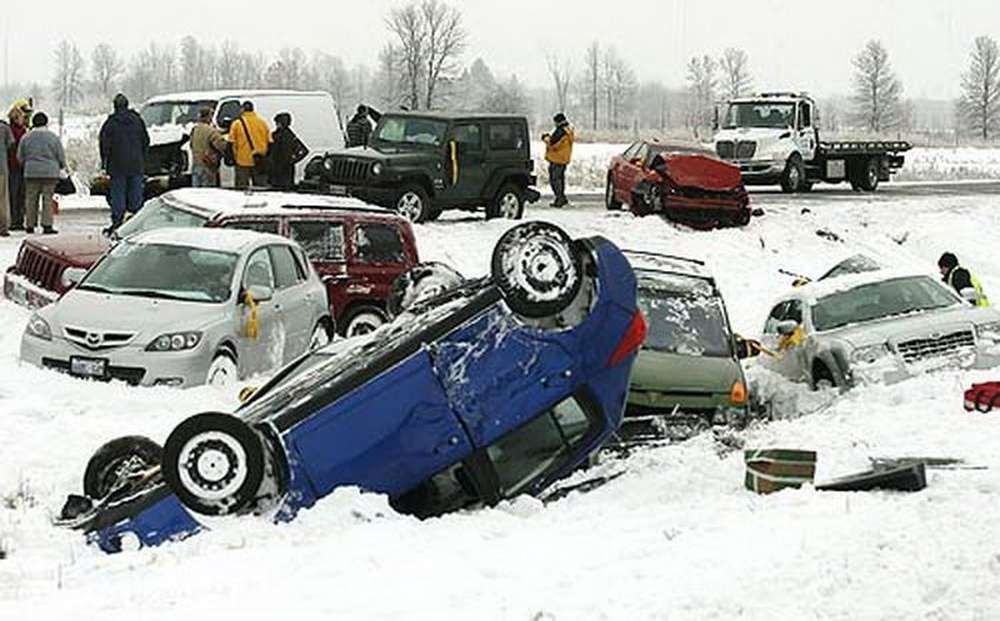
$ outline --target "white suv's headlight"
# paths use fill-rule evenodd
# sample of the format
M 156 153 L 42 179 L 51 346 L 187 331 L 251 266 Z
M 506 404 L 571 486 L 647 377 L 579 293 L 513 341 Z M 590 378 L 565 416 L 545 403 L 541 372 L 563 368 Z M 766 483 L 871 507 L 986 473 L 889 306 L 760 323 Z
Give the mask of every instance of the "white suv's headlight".
M 891 354 L 891 351 L 887 343 L 882 343 L 858 348 L 852 352 L 851 357 L 853 363 L 864 364 L 871 364 Z
M 28 334 L 41 339 L 49 341 L 52 339 L 51 329 L 47 321 L 35 312 L 29 319 L 26 330 Z
M 976 327 L 977 334 L 980 339 L 988 339 L 994 341 L 1000 342 L 1000 321 L 977 325 Z
M 146 351 L 156 352 L 179 351 L 194 349 L 201 342 L 201 332 L 186 332 L 170 333 L 161 335 L 156 338 L 146 347 Z

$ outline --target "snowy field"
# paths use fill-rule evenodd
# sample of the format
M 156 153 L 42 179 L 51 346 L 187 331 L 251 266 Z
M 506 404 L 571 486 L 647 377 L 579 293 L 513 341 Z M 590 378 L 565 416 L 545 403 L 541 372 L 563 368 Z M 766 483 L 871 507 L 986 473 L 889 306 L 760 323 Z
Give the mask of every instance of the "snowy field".
M 206 388 L 183 391 L 86 383 L 17 365 L 17 351 L 28 312 L 0 299 L 0 422 L 0 582 L 0 619 L 130 619 L 275 618 L 576 620 L 583 619 L 1000 619 L 1000 417 L 963 412 L 962 387 L 992 374 L 947 372 L 888 387 L 861 388 L 839 399 L 806 391 L 750 369 L 766 391 L 800 414 L 744 433 L 745 445 L 819 450 L 817 480 L 865 469 L 871 456 L 929 456 L 961 458 L 983 470 L 929 471 L 929 488 L 921 493 L 819 493 L 809 488 L 762 497 L 744 491 L 742 454 L 719 452 L 709 437 L 636 454 L 626 462 L 627 474 L 588 494 L 575 494 L 546 506 L 527 497 L 493 508 L 422 521 L 395 514 L 382 497 L 343 489 L 287 525 L 275 526 L 253 517 L 212 523 L 214 530 L 184 542 L 109 557 L 85 545 L 79 533 L 56 530 L 48 524 L 68 492 L 79 490 L 84 466 L 93 449 L 114 436 L 139 433 L 162 441 L 174 425 L 194 412 L 232 408 L 236 397 Z M 793 205 L 775 206 L 745 229 L 695 233 L 660 221 L 600 210 L 531 210 L 528 216 L 557 222 L 575 235 L 601 234 L 626 247 L 706 258 L 719 280 L 737 330 L 756 336 L 772 299 L 791 284 L 779 268 L 817 276 L 838 260 L 862 251 L 888 264 L 934 272 L 937 255 L 950 248 L 979 274 L 988 293 L 1000 294 L 1000 263 L 994 258 L 1000 239 L 1000 197 L 877 199 L 853 195 L 808 203 L 810 214 Z M 422 258 L 449 262 L 468 275 L 485 273 L 493 243 L 508 225 L 448 214 L 442 222 L 415 227 Z M 0 240 L 0 266 L 12 263 L 20 238 Z M 836 233 L 841 243 L 816 235 L 821 229 Z

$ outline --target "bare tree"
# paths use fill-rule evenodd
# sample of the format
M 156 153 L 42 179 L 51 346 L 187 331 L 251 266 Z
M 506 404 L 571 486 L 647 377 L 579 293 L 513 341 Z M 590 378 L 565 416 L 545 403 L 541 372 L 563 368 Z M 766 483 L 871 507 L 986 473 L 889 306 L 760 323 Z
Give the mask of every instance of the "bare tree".
M 222 43 L 217 61 L 219 85 L 223 87 L 232 87 L 237 86 L 240 72 L 241 60 L 241 54 L 238 46 L 233 40 L 227 40 Z
M 419 8 L 414 3 L 404 7 L 392 9 L 387 20 L 387 28 L 398 38 L 398 46 L 394 48 L 404 88 L 405 104 L 411 109 L 419 109 L 421 102 L 420 97 L 424 63 L 427 57 L 427 35 L 426 26 Z
M 602 81 L 606 106 L 606 126 L 613 129 L 621 129 L 627 126 L 628 122 L 624 117 L 630 113 L 638 85 L 634 72 L 617 54 L 614 48 L 608 48 L 604 52 Z
M 601 82 L 601 52 L 599 43 L 595 40 L 587 49 L 585 55 L 585 80 L 587 88 L 587 100 L 591 109 L 591 128 L 595 130 L 598 128 L 598 119 L 599 93 Z
M 81 101 L 83 97 L 84 79 L 84 60 L 76 44 L 63 39 L 58 45 L 55 52 L 56 70 L 52 85 L 52 90 L 56 100 L 62 108 L 71 108 Z
M 376 100 L 382 105 L 391 107 L 398 106 L 402 100 L 401 81 L 402 76 L 400 54 L 397 48 L 391 44 L 385 44 L 379 53 L 377 69 L 373 80 Z
M 355 80 L 340 58 L 326 53 L 320 52 L 315 55 L 312 62 L 312 72 L 315 76 L 317 86 L 330 93 L 336 105 L 339 110 L 347 110 L 355 94 Z
M 962 95 L 959 101 L 959 111 L 969 127 L 979 133 L 984 140 L 988 140 L 991 133 L 1000 127 L 1000 50 L 996 41 L 990 36 L 980 36 L 975 39 L 968 70 L 962 75 Z
M 461 12 L 455 8 L 435 0 L 423 0 L 419 8 L 424 22 L 426 34 L 426 45 L 425 108 L 434 109 L 435 97 L 438 93 L 440 81 L 449 79 L 457 60 L 466 47 L 467 33 L 463 25 Z
M 903 88 L 893 71 L 890 64 L 888 54 L 883 45 L 877 40 L 870 40 L 854 59 L 854 91 L 853 98 L 856 118 L 866 129 L 877 132 L 894 126 L 900 121 L 900 104 Z
M 559 111 L 566 111 L 568 102 L 568 94 L 572 77 L 572 62 L 567 58 L 562 57 L 552 52 L 546 53 L 546 60 L 549 73 L 553 81 L 556 95 L 556 103 Z
M 716 61 L 708 55 L 700 57 L 695 56 L 690 59 L 687 66 L 688 98 L 689 105 L 688 114 L 688 124 L 695 130 L 696 136 L 699 128 L 710 126 L 713 114 L 718 84 L 716 75 L 717 67 Z
M 517 77 L 513 75 L 510 79 L 502 83 L 498 83 L 482 104 L 482 109 L 487 112 L 496 113 L 523 114 L 527 112 L 530 104 L 523 87 Z
M 745 50 L 734 48 L 727 48 L 720 59 L 719 64 L 722 75 L 722 84 L 723 96 L 730 98 L 740 97 L 748 93 L 752 84 L 752 78 L 749 71 L 749 63 L 748 56 Z
M 91 57 L 92 76 L 98 92 L 105 98 L 109 97 L 113 86 L 121 77 L 124 71 L 124 65 L 116 50 L 106 43 L 100 43 L 93 49 Z

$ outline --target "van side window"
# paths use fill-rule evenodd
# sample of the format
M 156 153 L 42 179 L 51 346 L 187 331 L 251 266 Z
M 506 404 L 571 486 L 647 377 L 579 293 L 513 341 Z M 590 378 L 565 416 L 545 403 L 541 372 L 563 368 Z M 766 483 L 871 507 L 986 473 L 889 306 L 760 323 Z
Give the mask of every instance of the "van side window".
M 360 224 L 355 228 L 354 243 L 357 262 L 374 264 L 385 263 L 403 263 L 405 255 L 403 243 L 396 227 L 388 224 Z
M 300 220 L 292 220 L 289 224 L 291 238 L 300 244 L 312 261 L 333 262 L 341 262 L 345 261 L 344 242 L 344 225 L 339 222 Z

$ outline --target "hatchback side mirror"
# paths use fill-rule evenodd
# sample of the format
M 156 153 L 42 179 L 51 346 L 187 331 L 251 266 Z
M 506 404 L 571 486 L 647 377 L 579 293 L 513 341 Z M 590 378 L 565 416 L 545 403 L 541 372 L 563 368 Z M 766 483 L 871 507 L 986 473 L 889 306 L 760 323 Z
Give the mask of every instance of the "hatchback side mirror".
M 247 293 L 252 297 L 255 302 L 265 302 L 271 300 L 274 294 L 274 290 L 270 287 L 263 285 L 252 285 L 247 288 Z
M 758 341 L 751 339 L 746 339 L 741 336 L 737 335 L 735 337 L 737 358 L 741 360 L 757 357 L 762 353 L 762 344 Z
M 782 336 L 789 336 L 793 334 L 799 328 L 799 323 L 793 320 L 785 320 L 778 323 L 776 329 L 778 334 Z

